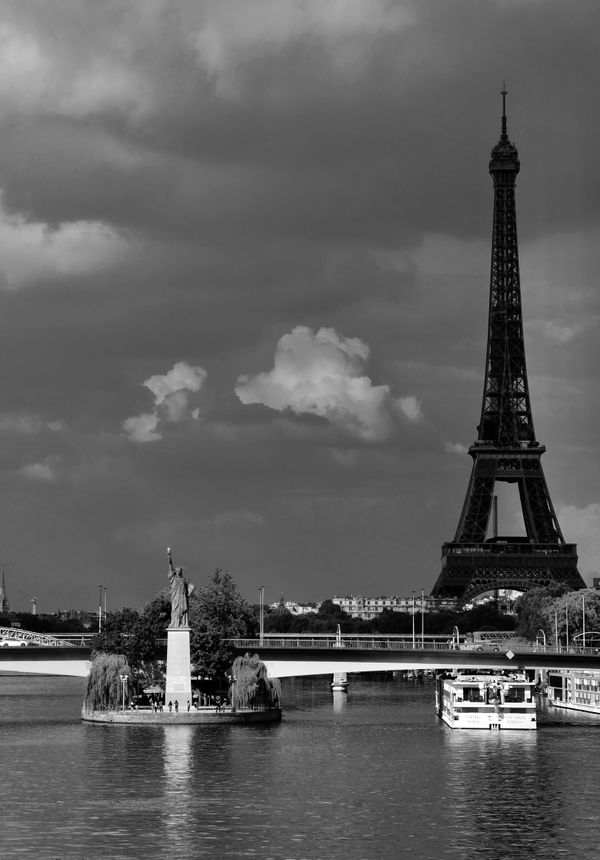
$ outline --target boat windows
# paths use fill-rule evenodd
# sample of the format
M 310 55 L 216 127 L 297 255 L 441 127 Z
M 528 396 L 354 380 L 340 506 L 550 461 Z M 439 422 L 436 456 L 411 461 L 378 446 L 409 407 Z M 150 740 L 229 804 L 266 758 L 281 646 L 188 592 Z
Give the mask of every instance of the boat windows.
M 484 701 L 480 687 L 463 687 L 462 692 L 462 697 L 463 701 L 468 702 L 482 702 Z
M 524 687 L 509 687 L 504 694 L 504 702 L 525 702 L 525 692 L 526 692 Z

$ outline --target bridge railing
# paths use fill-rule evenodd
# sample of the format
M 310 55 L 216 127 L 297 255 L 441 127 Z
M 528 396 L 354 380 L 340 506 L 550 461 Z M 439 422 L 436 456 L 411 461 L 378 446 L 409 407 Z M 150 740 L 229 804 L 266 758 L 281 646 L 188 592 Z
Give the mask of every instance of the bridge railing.
M 85 646 L 89 645 L 91 640 L 95 634 L 77 633 L 56 633 L 48 634 L 35 631 L 26 630 L 22 628 L 0 627 L 0 647 L 8 647 L 12 645 L 54 647 Z
M 399 635 L 383 636 L 364 634 L 338 636 L 325 634 L 270 634 L 261 639 L 228 639 L 224 641 L 238 649 L 259 650 L 263 652 L 270 650 L 293 649 L 301 650 L 322 649 L 338 649 L 342 648 L 364 650 L 396 650 L 409 651 L 413 650 L 442 651 L 446 652 L 459 650 L 477 653 L 485 652 L 489 653 L 513 651 L 520 653 L 542 653 L 562 655 L 567 654 L 598 656 L 600 649 L 596 647 L 586 647 L 575 645 L 545 645 L 533 642 L 516 642 L 505 641 L 501 643 L 484 642 L 479 644 L 462 642 L 457 646 L 450 638 L 437 636 L 417 637 L 413 643 L 413 638 Z

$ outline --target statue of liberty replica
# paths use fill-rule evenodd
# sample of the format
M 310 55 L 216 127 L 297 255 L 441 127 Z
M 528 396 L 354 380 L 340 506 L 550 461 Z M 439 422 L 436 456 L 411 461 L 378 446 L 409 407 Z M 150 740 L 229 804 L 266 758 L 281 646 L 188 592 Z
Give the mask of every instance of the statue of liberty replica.
M 171 549 L 168 548 L 169 569 L 168 574 L 170 587 L 171 603 L 171 616 L 170 627 L 188 627 L 189 596 L 190 590 L 187 582 L 183 576 L 183 568 L 179 567 L 175 568 L 173 565 Z
M 171 610 L 171 617 L 169 626 L 167 630 L 167 664 L 166 673 L 165 704 L 178 702 L 181 711 L 186 712 L 188 703 L 192 703 L 191 680 L 189 609 L 189 595 L 193 592 L 194 586 L 188 586 L 181 567 L 174 567 L 172 559 L 172 551 L 168 547 L 167 552 L 169 565 L 168 574 L 170 588 Z

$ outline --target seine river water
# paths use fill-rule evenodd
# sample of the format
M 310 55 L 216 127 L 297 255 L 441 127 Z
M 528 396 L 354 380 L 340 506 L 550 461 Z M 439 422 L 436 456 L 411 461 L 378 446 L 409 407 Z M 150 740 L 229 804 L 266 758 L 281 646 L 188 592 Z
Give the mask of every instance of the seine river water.
M 327 678 L 284 681 L 284 720 L 280 725 L 218 728 L 100 726 L 80 722 L 82 680 L 5 676 L 0 678 L 0 856 L 8 858 L 283 858 L 397 858 L 519 860 L 523 858 L 598 858 L 600 854 L 600 807 L 597 790 L 600 767 L 600 718 L 578 715 L 542 715 L 538 732 L 494 733 L 450 730 L 435 717 L 433 683 L 352 676 L 348 694 L 331 694 Z

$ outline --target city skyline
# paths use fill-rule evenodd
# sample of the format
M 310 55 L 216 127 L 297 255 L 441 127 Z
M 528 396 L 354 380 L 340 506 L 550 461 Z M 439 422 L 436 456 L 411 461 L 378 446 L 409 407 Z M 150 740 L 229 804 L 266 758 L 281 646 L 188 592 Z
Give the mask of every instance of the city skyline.
M 532 4 L 403 2 L 165 2 L 103 6 L 83 1 L 43 6 L 6 2 L 0 36 L 0 250 L 3 364 L 0 428 L 3 507 L 0 536 L 10 604 L 96 606 L 99 582 L 109 588 L 109 606 L 141 606 L 166 585 L 167 545 L 196 587 L 206 583 L 216 567 L 227 568 L 249 601 L 264 587 L 268 603 L 287 593 L 303 600 L 320 593 L 428 594 L 439 574 L 441 546 L 456 529 L 471 466 L 466 450 L 476 437 L 484 376 L 493 192 L 486 165 L 500 130 L 502 81 L 506 80 L 509 133 L 522 161 L 516 191 L 524 328 L 533 418 L 548 483 L 565 540 L 579 544 L 579 568 L 587 585 L 600 566 L 600 470 L 596 427 L 600 171 L 594 151 L 598 6 L 590 2 Z M 506 502 L 500 498 L 500 531 L 514 529 Z

